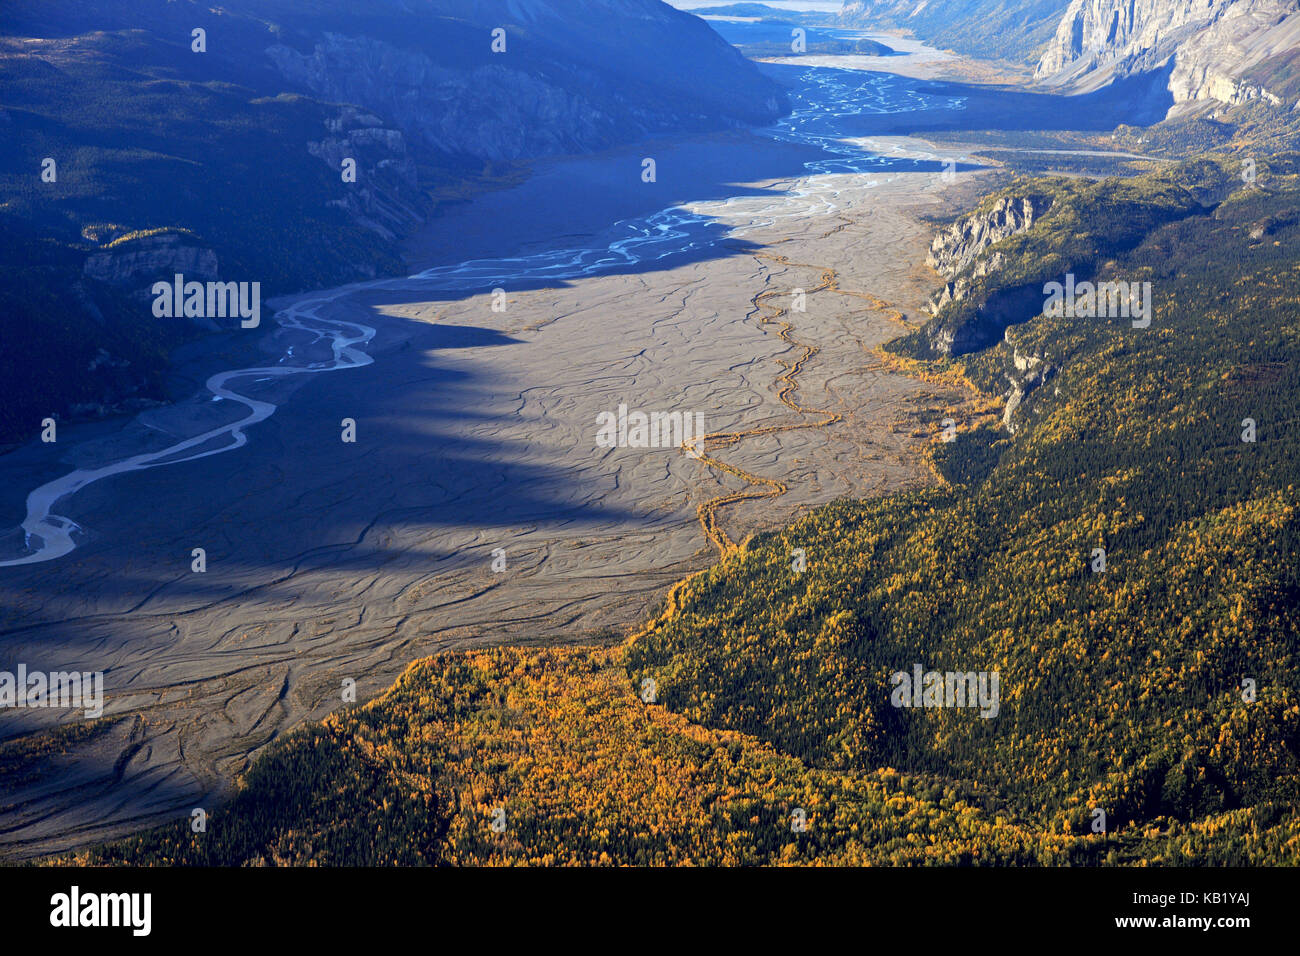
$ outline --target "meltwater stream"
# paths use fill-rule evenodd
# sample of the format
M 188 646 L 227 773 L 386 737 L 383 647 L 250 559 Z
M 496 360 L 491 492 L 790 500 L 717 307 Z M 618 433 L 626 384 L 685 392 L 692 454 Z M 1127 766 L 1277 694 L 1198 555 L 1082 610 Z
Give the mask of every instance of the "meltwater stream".
M 271 416 L 278 406 L 236 392 L 227 385 L 234 379 L 255 376 L 262 378 L 322 372 L 367 365 L 374 359 L 358 347 L 370 341 L 376 331 L 371 327 L 321 318 L 315 311 L 342 292 L 301 301 L 275 316 L 281 326 L 298 329 L 331 341 L 333 361 L 301 366 L 282 365 L 241 369 L 214 374 L 204 384 L 214 399 L 228 400 L 247 406 L 247 413 L 236 421 L 177 442 L 162 450 L 141 454 L 98 468 L 77 470 L 37 488 L 27 498 L 27 517 L 22 526 L 28 553 L 9 560 L 0 561 L 0 566 L 14 566 L 49 561 L 67 554 L 76 548 L 72 535 L 82 529 L 73 520 L 53 513 L 53 507 L 88 485 L 112 475 L 190 461 L 239 448 L 247 442 L 246 428 Z
M 693 204 L 690 210 L 677 205 L 646 216 L 616 222 L 605 234 L 611 238 L 605 246 L 557 249 L 511 258 L 487 258 L 431 268 L 412 276 L 434 290 L 490 289 L 513 282 L 543 282 L 583 278 L 655 262 L 734 239 L 783 220 L 834 213 L 836 186 L 814 177 L 904 169 L 909 163 L 919 170 L 935 156 L 907 160 L 866 152 L 844 138 L 843 119 L 853 116 L 904 112 L 914 109 L 964 109 L 965 97 L 923 95 L 908 82 L 892 75 L 814 67 L 803 72 L 796 87 L 788 92 L 793 106 L 791 114 L 757 134 L 818 149 L 823 157 L 804 164 L 804 180 L 778 198 L 742 197 Z M 716 226 L 722 217 L 736 224 L 722 232 Z
M 354 284 L 300 300 L 274 316 L 280 327 L 300 331 L 332 346 L 332 361 L 297 365 L 292 345 L 276 365 L 232 370 L 212 375 L 205 383 L 206 394 L 247 408 L 241 418 L 154 451 L 95 468 L 75 470 L 32 491 L 27 498 L 23 553 L 0 563 L 0 567 L 34 564 L 64 557 L 78 546 L 73 537 L 84 530 L 69 518 L 55 513 L 53 509 L 89 485 L 110 476 L 195 460 L 240 448 L 248 441 L 247 429 L 273 415 L 278 406 L 240 393 L 231 384 L 241 380 L 321 373 L 370 365 L 375 359 L 363 349 L 377 333 L 370 325 L 322 318 L 317 310 L 338 298 L 366 289 L 397 288 L 414 291 L 485 291 L 514 283 L 578 279 L 627 269 L 718 244 L 785 219 L 827 215 L 835 211 L 837 186 L 826 178 L 836 174 L 883 172 L 935 162 L 933 157 L 906 160 L 869 153 L 843 138 L 842 119 L 866 113 L 896 113 L 916 109 L 963 109 L 964 98 L 928 95 L 913 88 L 910 82 L 891 75 L 813 67 L 803 72 L 791 94 L 793 113 L 758 134 L 819 149 L 822 157 L 804 164 L 804 177 L 779 197 L 739 197 L 665 209 L 650 215 L 616 222 L 606 233 L 606 244 L 550 250 L 517 257 L 481 259 L 428 269 L 411 277 Z M 736 225 L 719 231 L 716 224 L 723 217 Z

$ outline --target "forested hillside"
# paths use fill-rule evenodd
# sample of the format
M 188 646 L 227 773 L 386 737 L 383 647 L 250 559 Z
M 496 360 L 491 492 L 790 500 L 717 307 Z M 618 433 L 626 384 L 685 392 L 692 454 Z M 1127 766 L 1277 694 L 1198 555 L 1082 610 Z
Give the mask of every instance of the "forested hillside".
M 924 491 L 826 506 L 779 533 L 763 534 L 673 591 L 661 616 L 619 648 L 449 654 L 415 664 L 387 696 L 286 736 L 257 762 L 236 799 L 195 834 L 184 821 L 81 856 L 90 862 L 179 863 L 1004 863 L 1300 864 L 1300 574 L 1295 559 L 1300 541 L 1300 366 L 1300 181 L 1293 158 L 1278 159 L 1227 190 L 1237 160 L 1205 160 L 1104 189 L 1124 201 L 1098 207 L 1084 185 L 1026 180 L 1014 189 L 1056 195 L 1065 224 L 1072 202 L 1091 227 L 1085 239 L 1032 230 L 985 251 L 1005 258 L 984 292 L 1052 263 L 1080 278 L 1152 282 L 1153 319 L 1048 317 L 1030 308 L 989 348 L 958 356 L 898 358 L 924 370 L 962 374 L 993 397 L 1022 386 L 1026 368 L 1048 369 L 1013 411 L 1014 434 L 988 424 L 931 447 L 943 483 Z M 895 707 L 892 674 L 924 670 L 997 673 L 1000 692 L 995 716 L 965 707 Z
M 1082 280 L 1115 255 L 1132 249 L 1162 225 L 1212 211 L 1227 195 L 1242 185 L 1242 161 L 1198 160 L 1130 180 L 1044 179 L 1033 183 L 1022 181 L 985 199 L 969 218 L 978 222 L 1006 201 L 1030 202 L 1038 211 L 1031 227 L 998 243 L 990 252 L 962 265 L 936 302 L 937 318 L 922 329 L 890 346 L 891 351 L 922 357 L 967 353 L 984 349 L 1000 340 L 1007 325 L 1020 321 L 1042 308 L 1044 283 L 1074 274 Z

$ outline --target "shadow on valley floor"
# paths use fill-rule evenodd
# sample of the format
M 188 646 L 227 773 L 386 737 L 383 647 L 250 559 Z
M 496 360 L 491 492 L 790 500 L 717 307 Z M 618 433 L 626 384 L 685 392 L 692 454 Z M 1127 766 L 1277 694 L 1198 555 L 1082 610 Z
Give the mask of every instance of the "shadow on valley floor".
M 938 159 L 879 156 L 853 150 L 846 140 L 876 136 L 988 130 L 1109 130 L 1121 123 L 1151 122 L 1162 118 L 1173 102 L 1166 85 L 1169 69 L 1123 81 L 1096 93 L 1074 96 L 955 82 L 918 80 L 889 74 L 764 63 L 759 66 L 789 88 L 800 112 L 770 130 L 729 132 L 680 140 L 653 140 L 601 153 L 538 162 L 530 178 L 516 186 L 447 207 L 407 244 L 407 259 L 413 271 L 436 269 L 446 294 L 477 295 L 499 285 L 513 291 L 567 282 L 564 264 L 585 249 L 587 261 L 606 257 L 598 271 L 642 272 L 749 251 L 726 224 L 703 215 L 689 227 L 688 245 L 660 258 L 653 243 L 640 246 L 646 256 L 628 259 L 613 248 L 636 236 L 654 214 L 681 206 L 784 197 L 787 183 L 816 171 L 940 175 L 953 169 Z M 556 266 L 549 274 L 508 278 L 523 265 L 539 269 L 549 262 Z M 645 160 L 655 161 L 655 182 L 642 181 Z M 475 269 L 449 275 L 454 266 L 480 259 Z M 811 77 L 833 74 L 833 84 L 816 83 Z M 973 163 L 962 163 L 957 172 L 985 168 Z M 772 180 L 780 184 L 773 189 L 751 185 Z M 873 113 L 872 102 L 896 110 Z M 648 224 L 654 230 L 669 220 L 661 218 Z
M 378 361 L 368 366 L 313 376 L 272 417 L 254 428 L 248 446 L 217 457 L 117 477 L 90 487 L 65 510 L 94 532 L 91 540 L 67 557 L 45 565 L 0 569 L 0 670 L 103 670 L 109 699 L 129 698 L 132 715 L 102 739 L 44 750 L 44 735 L 32 739 L 33 760 L 12 759 L 0 748 L 0 851 L 21 855 L 69 840 L 186 816 L 193 806 L 209 806 L 207 784 L 191 776 L 190 751 L 213 755 L 194 760 L 237 761 L 295 720 L 311 713 L 342 678 L 357 677 L 362 701 L 389 685 L 408 661 L 438 650 L 448 621 L 441 607 L 493 588 L 526 619 L 546 606 L 526 572 L 563 575 L 571 570 L 550 571 L 550 542 L 520 542 L 498 532 L 519 527 L 595 528 L 594 534 L 617 534 L 620 527 L 651 536 L 665 516 L 613 506 L 600 500 L 603 478 L 538 455 L 528 442 L 493 434 L 516 406 L 499 401 L 508 384 L 456 367 L 455 353 L 471 348 L 506 352 L 527 343 L 492 329 L 376 316 Z M 48 726 L 48 712 L 0 712 L 0 745 Z M 481 528 L 480 537 L 458 551 L 443 545 L 443 528 Z M 488 573 L 493 547 L 509 547 L 512 576 Z M 403 583 L 392 599 L 377 603 L 366 594 L 387 579 Z M 342 444 L 338 426 L 344 416 L 357 419 L 358 442 Z M 207 572 L 191 572 L 191 547 L 207 548 Z M 579 577 L 616 574 L 599 564 L 577 568 Z M 670 584 L 672 568 L 640 588 Z M 547 443 L 549 422 L 540 418 L 537 442 Z M 395 636 L 409 614 L 417 623 Z M 430 589 L 435 607 L 415 593 Z M 156 704 L 163 687 L 169 703 Z
M 118 475 L 91 484 L 54 509 L 88 530 L 83 543 L 68 556 L 45 563 L 0 569 L 0 651 L 6 636 L 39 628 L 66 650 L 78 644 L 85 620 L 123 615 L 183 613 L 231 599 L 257 601 L 257 593 L 307 570 L 324 567 L 360 578 L 399 565 L 442 573 L 489 561 L 503 529 L 583 527 L 652 531 L 664 516 L 638 512 L 604 499 L 617 485 L 621 466 L 606 468 L 602 460 L 620 451 L 594 447 L 595 422 L 571 420 L 578 412 L 539 413 L 529 405 L 526 440 L 519 438 L 521 395 L 536 383 L 513 379 L 508 354 L 490 378 L 456 364 L 459 349 L 517 349 L 527 342 L 494 330 L 381 315 L 375 310 L 377 362 L 303 378 L 270 418 L 250 428 L 248 444 L 217 456 Z M 58 477 L 71 469 L 50 446 L 34 446 L 6 458 L 8 465 L 41 454 L 46 459 L 3 483 L 4 524 L 11 529 L 21 522 L 30 481 Z M 478 529 L 480 546 L 447 548 L 439 545 L 440 530 Z M 199 575 L 189 570 L 193 547 L 206 549 L 209 571 Z M 341 441 L 341 423 L 349 418 L 356 422 L 356 443 Z M 119 432 L 144 433 L 144 424 L 122 421 Z M 64 441 L 76 448 L 77 430 L 69 427 Z M 654 453 L 679 456 L 676 448 Z
M 539 420 L 527 441 L 504 433 L 517 414 L 499 405 L 503 388 L 521 392 L 536 383 L 506 384 L 520 340 L 489 329 L 384 317 L 376 364 L 307 378 L 271 419 L 252 428 L 247 446 L 217 457 L 105 479 L 58 509 L 90 530 L 85 546 L 55 563 L 0 569 L 0 635 L 55 626 L 60 640 L 74 641 L 87 617 L 172 613 L 254 594 L 258 587 L 324 565 L 360 576 L 388 567 L 394 550 L 433 569 L 457 567 L 457 549 L 438 546 L 438 529 L 494 529 L 543 525 L 652 529 L 657 518 L 602 503 L 601 476 L 536 451 L 563 431 Z M 903 113 L 842 113 L 832 129 L 815 129 L 823 114 L 799 130 L 822 137 L 828 149 L 743 132 L 639 147 L 551 163 L 519 187 L 481 197 L 448 213 L 434 224 L 460 264 L 487 250 L 493 259 L 372 293 L 375 306 L 409 302 L 414 292 L 428 300 L 454 300 L 504 287 L 508 292 L 568 285 L 578 273 L 644 273 L 715 258 L 747 255 L 757 248 L 715 217 L 695 215 L 656 222 L 643 217 L 681 205 L 714 201 L 781 199 L 784 189 L 735 185 L 805 176 L 811 163 L 885 175 L 940 175 L 948 169 L 940 160 L 846 155 L 843 139 L 940 129 L 1105 127 L 1132 118 L 1140 101 L 1119 89 L 1079 98 L 890 77 L 891 96 L 915 94 L 923 104 L 944 97 L 966 97 L 965 110 L 923 108 Z M 57 451 L 35 443 L 0 460 L 0 514 L 10 529 L 23 519 L 27 491 L 69 470 Z M 456 366 L 456 351 L 486 347 L 503 350 L 495 382 Z M 220 575 L 189 572 L 191 549 L 203 546 Z M 641 182 L 641 159 L 649 148 L 657 154 L 657 182 Z M 770 64 L 764 67 L 794 86 L 807 68 Z M 340 443 L 339 422 L 355 418 L 360 438 L 354 445 Z M 878 73 L 841 77 L 842 84 L 881 82 Z M 630 230 L 645 242 L 620 246 Z M 438 245 L 432 232 L 426 232 L 424 253 Z M 69 445 L 79 441 L 75 426 L 64 432 Z M 264 355 L 225 368 L 262 364 Z M 98 432 L 141 425 L 99 425 Z M 618 252 L 635 247 L 631 260 Z
M 413 272 L 430 274 L 422 287 L 448 299 L 483 294 L 498 286 L 513 291 L 568 285 L 572 280 L 598 274 L 635 274 L 673 269 L 686 264 L 751 253 L 760 247 L 734 234 L 734 227 L 720 218 L 733 212 L 718 205 L 726 202 L 739 216 L 739 204 L 748 203 L 748 211 L 770 208 L 787 199 L 791 181 L 809 175 L 809 164 L 830 165 L 839 171 L 882 175 L 918 174 L 938 176 L 951 169 L 942 161 L 835 152 L 748 133 L 725 134 L 686 142 L 649 142 L 615 153 L 570 158 L 540 166 L 525 183 L 448 208 L 408 243 L 407 259 Z M 656 182 L 642 183 L 643 161 L 654 159 Z M 970 171 L 981 166 L 962 163 L 957 169 Z M 752 183 L 776 181 L 771 188 Z M 705 207 L 697 214 L 686 209 L 694 206 Z
M 169 820 L 190 818 L 191 808 L 214 806 L 207 789 L 169 767 L 136 767 L 134 758 L 147 752 L 161 734 L 137 715 L 121 714 L 86 722 L 74 718 L 64 725 L 59 757 L 53 760 L 27 746 L 10 727 L 0 734 L 0 865 L 8 865 L 47 851 L 50 846 L 73 846 L 103 839 L 107 832 L 128 832 Z

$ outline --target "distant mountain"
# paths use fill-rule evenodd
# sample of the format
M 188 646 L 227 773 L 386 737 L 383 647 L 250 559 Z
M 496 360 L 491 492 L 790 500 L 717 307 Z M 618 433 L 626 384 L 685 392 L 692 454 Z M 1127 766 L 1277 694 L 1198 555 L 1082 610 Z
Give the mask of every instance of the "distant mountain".
M 195 279 L 261 281 L 263 297 L 401 271 L 397 242 L 446 202 L 491 185 L 512 172 L 510 162 L 598 149 L 655 135 L 770 122 L 789 108 L 781 89 L 699 18 L 654 0 L 228 0 L 217 6 L 197 0 L 45 0 L 0 7 L 0 230 L 7 254 L 0 276 L 0 443 L 33 434 L 43 417 L 104 414 L 160 399 L 168 349 L 211 328 L 153 317 L 145 297 L 152 282 L 182 270 Z M 356 182 L 343 182 L 342 164 L 355 159 Z
M 713 21 L 717 31 L 747 57 L 761 60 L 809 55 L 835 55 L 890 56 L 896 53 L 891 47 L 861 35 L 859 31 L 838 26 L 832 23 L 818 25 L 813 18 L 803 19 L 797 27 L 791 20 L 755 19 L 722 19 Z
M 1276 106 L 1293 106 L 1300 95 L 1300 0 L 846 0 L 839 16 L 844 25 L 907 28 L 928 43 L 978 57 L 994 57 L 1035 64 L 1038 81 L 1069 92 L 1090 92 L 1117 80 L 1148 75 L 1177 111 L 1186 103 L 1213 101 L 1232 106 L 1255 99 Z
M 753 18 L 778 22 L 803 22 L 805 18 L 802 14 L 756 2 L 741 2 L 730 4 L 723 4 L 711 7 L 691 8 L 690 13 L 703 17 L 713 16 L 747 18 Z M 813 15 L 819 18 L 822 15 Z
M 1274 105 L 1290 104 L 1300 92 L 1300 0 L 1073 0 L 1037 68 L 1038 77 L 1077 90 L 1095 89 L 1116 79 L 1145 73 L 1168 72 L 1168 88 L 1176 104 L 1212 100 L 1232 105 L 1259 98 Z
M 845 0 L 840 15 L 840 22 L 845 25 L 909 29 L 933 46 L 952 49 L 969 56 L 1029 63 L 1037 61 L 1046 43 L 1051 39 L 1070 0 Z

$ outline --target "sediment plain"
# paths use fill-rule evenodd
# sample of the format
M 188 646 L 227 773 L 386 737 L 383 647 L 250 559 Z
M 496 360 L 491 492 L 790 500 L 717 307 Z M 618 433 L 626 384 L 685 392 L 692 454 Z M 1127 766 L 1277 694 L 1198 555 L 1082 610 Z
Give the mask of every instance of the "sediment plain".
M 979 173 L 940 174 L 949 158 L 920 140 L 881 136 L 859 146 L 900 162 L 879 171 L 806 175 L 798 147 L 739 132 L 540 164 L 527 182 L 453 209 L 410 245 L 413 273 L 428 265 L 444 280 L 399 279 L 272 302 L 281 311 L 312 303 L 319 318 L 374 329 L 365 366 L 248 382 L 245 391 L 278 407 L 233 451 L 107 478 L 85 488 L 59 509 L 83 529 L 75 551 L 55 561 L 0 569 L 0 658 L 36 669 L 105 671 L 105 718 L 91 725 L 63 711 L 30 709 L 5 714 L 0 852 L 19 859 L 99 841 L 218 801 L 259 750 L 285 730 L 345 705 L 341 688 L 353 680 L 359 702 L 386 688 L 412 660 L 443 650 L 508 643 L 598 642 L 623 638 L 650 615 L 671 585 L 754 533 L 839 497 L 865 497 L 929 482 L 916 450 L 966 397 L 886 369 L 871 351 L 923 317 L 920 308 L 939 280 L 922 263 L 933 230 L 917 217 L 942 213 L 943 190 Z M 322 339 L 267 321 L 258 333 L 178 355 L 174 405 L 120 421 L 67 428 L 56 449 L 26 447 L 3 460 L 3 526 L 19 526 L 26 492 L 73 467 L 95 466 L 196 434 L 234 412 L 202 395 L 202 382 L 216 370 L 278 363 L 291 346 L 297 361 L 328 358 Z M 478 278 L 456 291 L 446 264 L 509 251 L 519 260 L 560 248 L 600 248 L 615 224 L 667 207 L 709 219 L 721 241 L 588 277 L 506 283 L 504 298 Z M 619 408 L 702 414 L 708 436 L 701 461 L 682 448 L 598 448 L 596 416 Z M 658 161 L 658 183 L 641 181 L 641 158 L 649 149 Z M 192 571 L 192 550 L 206 550 L 206 572 Z M 343 419 L 356 422 L 356 442 L 341 441 Z M 64 736 L 22 735 L 63 725 Z

